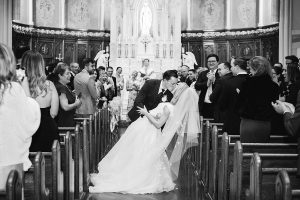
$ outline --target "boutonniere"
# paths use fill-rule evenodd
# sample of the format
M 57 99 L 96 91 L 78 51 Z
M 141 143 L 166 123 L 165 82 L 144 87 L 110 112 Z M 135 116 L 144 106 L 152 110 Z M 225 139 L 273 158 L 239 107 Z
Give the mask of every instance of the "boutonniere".
M 161 100 L 163 101 L 161 102 L 166 102 L 167 100 L 167 95 L 164 95 Z

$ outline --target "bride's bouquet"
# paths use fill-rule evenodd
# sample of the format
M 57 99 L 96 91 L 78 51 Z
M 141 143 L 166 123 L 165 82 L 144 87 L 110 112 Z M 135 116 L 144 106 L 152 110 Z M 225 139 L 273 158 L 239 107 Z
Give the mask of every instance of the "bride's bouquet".
M 111 121 L 110 126 L 112 132 L 115 128 L 115 127 L 120 119 L 121 115 L 121 99 L 118 95 L 117 97 L 115 97 L 109 102 L 108 109 L 110 110 L 111 114 Z

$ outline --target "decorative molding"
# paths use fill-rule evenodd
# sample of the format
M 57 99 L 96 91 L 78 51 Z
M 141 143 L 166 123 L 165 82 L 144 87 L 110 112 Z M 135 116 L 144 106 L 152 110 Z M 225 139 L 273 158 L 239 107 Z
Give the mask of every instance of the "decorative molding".
M 264 36 L 273 35 L 279 32 L 279 27 L 277 24 L 276 26 L 265 28 L 260 28 L 252 30 L 248 30 L 230 31 L 223 31 L 203 32 L 194 32 L 182 33 L 181 36 L 184 39 L 192 38 L 205 39 L 232 39 L 245 38 L 260 37 Z
M 52 36 L 69 37 L 88 38 L 96 38 L 100 37 L 105 38 L 110 38 L 110 33 L 109 33 L 102 31 L 92 31 L 74 30 L 60 29 L 42 28 L 25 25 L 22 25 L 14 23 L 13 23 L 12 27 L 14 31 L 16 31 L 18 33 L 32 35 Z

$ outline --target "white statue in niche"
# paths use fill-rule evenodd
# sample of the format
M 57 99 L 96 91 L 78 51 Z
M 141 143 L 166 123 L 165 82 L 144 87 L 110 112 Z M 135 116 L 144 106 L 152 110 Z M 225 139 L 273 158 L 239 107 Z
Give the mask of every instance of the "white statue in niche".
M 147 1 L 145 1 L 140 13 L 140 21 L 141 31 L 141 35 L 150 35 L 150 30 L 152 23 L 152 12 L 149 6 Z
M 191 52 L 184 52 L 186 53 L 182 54 L 182 61 L 183 65 L 187 65 L 190 69 L 194 69 L 194 65 L 198 65 L 195 57 L 193 53 Z

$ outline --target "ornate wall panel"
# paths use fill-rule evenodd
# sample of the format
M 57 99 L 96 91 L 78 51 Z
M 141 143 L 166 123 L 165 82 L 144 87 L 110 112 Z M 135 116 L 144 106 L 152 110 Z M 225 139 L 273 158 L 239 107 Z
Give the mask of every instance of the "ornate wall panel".
M 225 42 L 219 42 L 221 43 L 217 43 L 216 46 L 216 50 L 218 57 L 219 55 L 220 62 L 224 62 L 229 60 L 229 50 L 228 52 L 229 47 L 229 43 Z
M 37 26 L 57 27 L 58 27 L 59 23 L 59 4 L 60 0 L 36 0 L 35 9 L 34 21 Z
M 256 15 L 257 10 L 256 7 L 256 0 L 232 0 L 232 5 L 231 9 L 232 13 L 232 28 L 244 28 L 255 27 L 257 26 Z
M 200 66 L 202 61 L 203 61 L 202 55 L 203 53 L 203 46 L 202 42 L 198 41 L 200 42 L 193 42 L 189 43 L 189 48 L 188 48 L 190 52 L 192 52 L 195 56 L 196 60 L 198 64 L 198 66 Z
M 80 65 L 82 64 L 82 60 L 88 56 L 88 50 L 87 52 L 88 44 L 85 42 L 78 42 L 77 47 L 77 61 Z
M 239 42 L 238 47 L 238 54 L 236 54 L 247 59 L 249 59 L 257 54 L 255 54 L 255 49 L 256 49 L 254 41 L 250 40 L 248 41 L 243 41 Z
M 88 57 L 94 58 L 100 49 L 103 50 L 107 46 L 109 46 L 109 38 L 110 34 L 105 32 L 97 31 L 80 31 L 43 28 L 31 27 L 15 23 L 14 22 L 13 29 L 13 48 L 15 49 L 19 46 L 30 46 L 31 49 L 39 51 L 43 56 L 45 60 L 46 64 L 56 61 L 60 60 L 66 62 L 68 65 L 72 62 L 81 62 L 83 58 Z
M 65 40 L 64 47 L 64 62 L 69 63 L 74 62 L 75 60 L 75 55 L 76 49 L 75 44 L 76 46 L 76 41 L 71 41 L 67 40 L 66 42 Z
M 99 30 L 100 26 L 100 16 L 99 18 L 100 12 L 100 0 L 95 1 L 93 0 L 68 0 L 67 7 L 67 26 L 68 28 L 77 29 L 86 29 Z
M 278 50 L 279 46 L 278 40 L 278 36 L 271 38 L 262 38 L 261 41 L 261 51 L 262 56 L 266 57 L 272 64 L 276 62 L 278 62 Z
M 221 62 L 230 61 L 231 56 L 240 57 L 244 57 L 248 59 L 254 56 L 263 56 L 267 58 L 271 63 L 278 62 L 278 25 L 274 25 L 260 29 L 252 30 L 233 31 L 217 32 L 190 32 L 182 33 L 182 46 L 186 48 L 195 43 L 203 43 L 203 48 L 202 52 L 196 52 L 195 56 L 198 63 L 199 64 L 206 66 L 206 56 L 211 53 L 216 53 L 219 57 Z M 198 53 L 202 55 L 196 55 Z
M 225 8 L 224 4 L 226 2 L 223 0 L 191 0 L 191 15 L 192 27 L 190 27 L 194 30 L 215 30 L 224 29 L 225 27 Z
M 103 44 L 98 41 L 91 41 L 91 43 L 89 43 L 89 57 L 94 58 L 99 51 L 99 50 L 104 49 L 105 49 Z

